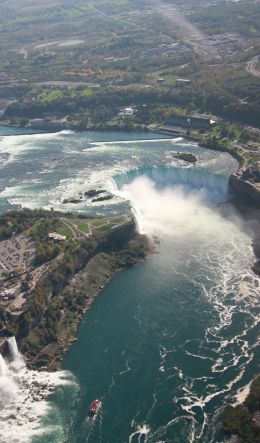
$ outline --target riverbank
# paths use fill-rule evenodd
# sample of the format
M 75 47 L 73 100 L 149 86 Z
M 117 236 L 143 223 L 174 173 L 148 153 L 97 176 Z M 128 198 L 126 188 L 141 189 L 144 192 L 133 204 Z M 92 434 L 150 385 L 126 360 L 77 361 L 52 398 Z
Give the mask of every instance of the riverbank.
M 141 236 L 135 233 L 133 237 L 119 251 L 103 252 L 99 252 L 92 257 L 84 268 L 74 275 L 70 281 L 60 293 L 58 297 L 64 300 L 69 299 L 73 300 L 71 310 L 66 306 L 61 306 L 62 312 L 62 316 L 56 336 L 55 340 L 45 346 L 36 353 L 26 345 L 22 345 L 22 349 L 26 357 L 28 366 L 33 369 L 46 369 L 52 371 L 59 369 L 65 353 L 77 339 L 78 328 L 82 319 L 91 306 L 108 283 L 119 273 L 128 267 L 132 266 L 143 261 L 147 255 L 154 250 L 150 240 L 145 236 Z
M 196 142 L 200 146 L 207 149 L 228 153 L 239 162 L 239 166 L 231 175 L 229 181 L 230 188 L 234 205 L 242 215 L 247 213 L 252 206 L 255 209 L 260 206 L 260 192 L 258 172 L 258 159 L 257 155 L 258 144 L 247 139 L 250 133 L 245 134 L 236 132 L 234 128 L 227 127 L 221 124 L 214 125 L 209 129 L 201 132 L 197 130 L 188 131 L 183 128 L 155 125 L 149 125 L 148 130 L 152 133 L 161 133 L 166 137 L 181 137 Z M 130 128 L 127 124 L 125 127 L 110 127 L 101 128 L 97 126 L 92 128 L 91 131 L 100 130 L 113 130 L 119 132 L 124 131 L 125 129 L 142 132 L 148 128 L 136 125 Z M 41 130 L 45 131 L 50 130 L 55 131 L 65 129 L 64 123 L 59 127 L 49 127 L 47 120 L 41 119 Z M 254 248 L 257 252 L 260 248 L 257 239 L 260 235 L 257 232 L 254 236 Z M 238 209 L 242 202 L 242 207 L 247 206 L 246 211 Z M 239 137 L 239 133 L 242 141 L 238 141 L 235 137 Z M 259 265 L 253 268 L 255 272 L 258 269 Z M 256 253 L 258 262 L 260 254 Z
M 235 442 L 247 443 L 260 442 L 260 412 L 259 408 L 260 400 L 260 374 L 253 381 L 250 387 L 250 392 L 246 399 L 242 404 L 235 406 L 227 406 L 225 410 L 223 422 L 223 431 L 230 436 L 233 436 Z
M 26 357 L 30 368 L 47 368 L 51 370 L 57 369 L 65 352 L 74 339 L 79 321 L 101 290 L 118 272 L 143 260 L 152 249 L 152 245 L 145 236 L 141 236 L 137 233 L 134 219 L 128 216 L 113 218 L 92 218 L 51 211 L 25 209 L 21 211 L 8 212 L 1 216 L 0 243 L 0 275 L 2 288 L 0 300 L 0 328 L 2 337 L 16 336 L 20 350 Z M 2 343 L 3 350 L 8 348 Z
M 120 398 L 129 399 L 127 389 L 140 393 L 141 401 L 145 398 L 145 384 L 147 379 L 147 400 L 142 408 L 143 414 L 139 416 L 136 425 L 144 423 L 146 415 L 152 404 L 151 394 L 163 400 L 154 410 L 154 417 L 159 415 L 162 403 L 169 406 L 169 411 L 164 412 L 159 425 L 166 425 L 173 415 L 181 418 L 184 406 L 190 416 L 197 413 L 196 399 L 202 399 L 198 419 L 203 416 L 203 409 L 212 411 L 228 400 L 222 390 L 226 383 L 235 395 L 238 365 L 241 372 L 252 355 L 247 356 L 247 348 L 241 347 L 240 334 L 245 341 L 245 326 L 251 332 L 249 321 L 253 321 L 254 315 L 244 314 L 246 325 L 240 321 L 244 301 L 250 305 L 250 293 L 247 301 L 236 293 L 230 301 L 234 274 L 242 280 L 253 259 L 249 238 L 236 226 L 220 217 L 214 209 L 200 219 L 200 212 L 192 205 L 194 191 L 188 199 L 181 198 L 189 211 L 172 226 L 170 235 L 176 240 L 168 245 L 161 244 L 159 254 L 154 254 L 142 265 L 118 275 L 103 291 L 99 272 L 96 277 L 97 266 L 102 272 L 115 256 L 111 251 L 97 251 L 96 259 L 89 259 L 89 273 L 71 279 L 71 285 L 61 289 L 56 285 L 46 322 L 30 336 L 32 366 L 42 368 L 50 364 L 54 369 L 59 367 L 59 358 L 63 358 L 62 366 L 73 373 L 82 390 L 88 391 L 83 401 L 83 392 L 76 401 L 82 404 L 83 421 L 91 399 L 104 397 L 104 416 L 111 413 L 103 428 L 110 429 L 111 417 L 118 416 L 120 411 L 111 410 L 111 405 L 121 404 Z M 220 189 L 218 172 L 223 170 L 224 200 L 227 196 L 227 176 L 238 164 L 227 154 L 204 150 L 182 139 L 164 141 L 159 135 L 159 141 L 140 143 L 139 135 L 112 136 L 99 134 L 95 138 L 86 134 L 52 135 L 50 150 L 54 151 L 54 141 L 76 151 L 73 156 L 67 157 L 66 165 L 74 166 L 71 159 L 79 157 L 79 150 L 75 150 L 78 137 L 82 146 L 87 147 L 86 140 L 114 139 L 99 150 L 100 143 L 93 149 L 92 142 L 89 156 L 81 156 L 80 162 L 89 163 L 94 151 L 95 161 L 90 166 L 96 173 L 102 160 L 103 175 L 90 184 L 82 181 L 78 187 L 72 188 L 70 180 L 68 188 L 73 195 L 97 187 L 101 189 L 107 176 L 114 176 L 114 172 L 107 167 L 116 150 L 117 166 L 124 162 L 124 168 L 120 167 L 122 182 L 126 179 L 125 173 L 140 165 L 138 172 L 142 174 L 146 164 L 155 164 L 158 157 L 158 171 L 170 173 L 169 163 L 175 166 L 177 162 L 171 160 L 173 151 L 191 150 L 198 158 L 198 166 L 205 166 L 208 180 L 197 181 L 203 186 L 210 185 L 211 190 Z M 65 316 L 57 319 L 59 340 L 53 340 L 48 352 L 47 343 L 40 347 L 38 354 L 45 348 L 44 352 L 33 362 L 38 350 L 33 347 L 41 337 L 44 330 L 53 333 L 53 318 L 61 313 Z M 218 326 L 224 328 L 213 351 L 208 352 L 204 334 L 209 324 L 214 332 Z M 192 404 L 188 397 L 183 398 L 182 386 L 190 386 L 190 376 L 203 377 L 203 385 L 195 386 L 191 394 Z M 231 338 L 224 319 L 235 319 L 234 310 L 239 316 L 239 329 Z M 136 412 L 136 405 L 140 404 L 140 399 L 135 396 L 132 414 L 128 402 L 124 409 L 128 414 L 121 428 L 126 428 Z M 88 309 L 84 289 L 93 306 L 80 324 L 80 333 L 75 332 L 82 307 Z M 208 287 L 208 294 L 215 296 L 211 300 L 200 291 L 197 278 L 202 284 L 208 281 L 211 273 L 212 282 Z M 135 161 L 126 161 L 126 153 L 133 154 L 134 147 L 136 156 L 140 152 L 147 155 L 147 163 L 143 164 L 138 156 Z M 75 425 L 80 431 L 81 412 L 78 404 L 75 408 Z M 181 350 L 185 340 L 182 332 L 185 325 L 189 327 L 185 332 L 185 339 L 191 338 L 193 345 Z M 221 379 L 212 366 L 230 367 Z M 115 212 L 115 205 L 105 204 L 102 210 L 104 214 Z M 126 389 L 119 398 L 117 388 L 121 380 L 125 381 Z M 120 441 L 127 441 L 129 435 L 135 431 L 135 426 L 125 434 L 119 434 Z M 95 284 L 92 300 L 86 282 L 87 278 Z M 156 199 L 151 198 L 153 209 L 159 215 L 161 207 Z M 183 354 L 174 353 L 171 360 L 165 354 L 174 347 Z M 103 367 L 107 371 L 109 359 L 113 367 L 106 379 L 102 371 Z M 78 220 L 78 216 L 69 223 L 82 228 L 82 219 Z M 59 202 L 69 195 L 63 188 L 59 195 Z M 180 161 L 182 168 L 176 168 L 185 174 L 188 165 Z M 166 205 L 169 210 L 178 203 L 174 199 Z M 154 430 L 157 426 L 151 417 L 147 423 Z M 68 254 L 66 265 L 66 274 L 72 263 Z M 65 306 L 61 311 L 58 303 L 60 295 Z M 248 381 L 248 373 L 239 383 L 238 387 Z M 119 138 L 128 139 L 127 143 L 113 142 Z M 221 345 L 234 338 L 237 344 Z M 177 396 L 178 402 L 172 402 L 172 391 Z M 110 392 L 110 385 L 115 380 L 115 391 Z M 59 280 L 59 266 L 56 274 L 50 277 Z M 205 406 L 213 396 L 215 402 L 209 406 Z M 155 377 L 148 379 L 152 366 Z M 38 312 L 42 301 L 41 296 L 36 306 Z M 118 256 L 117 268 L 122 268 L 121 260 Z M 209 292 L 220 283 L 219 291 Z M 187 424 L 184 419 L 179 425 L 183 429 Z M 38 143 L 34 140 L 32 144 L 38 152 Z M 94 291 L 102 293 L 97 301 Z M 188 168 L 189 172 L 194 176 L 195 168 Z M 190 237 L 185 235 L 187 225 L 190 231 Z M 226 295 L 226 281 L 231 282 Z M 75 365 L 69 365 L 67 360 L 75 360 Z M 74 248 L 77 257 L 83 252 Z M 117 270 L 112 266 L 111 279 Z M 223 306 L 228 317 L 222 317 Z M 171 435 L 160 437 L 171 441 Z M 163 184 L 167 184 L 167 177 L 163 176 Z M 45 286 L 38 288 L 40 296 Z M 173 387 L 167 379 L 176 381 Z M 200 431 L 200 423 L 196 429 L 196 436 Z M 101 220 L 93 219 L 92 226 Z M 30 151 L 27 156 L 29 162 L 32 157 Z M 137 389 L 132 389 L 135 378 Z M 164 159 L 165 168 L 159 168 Z M 76 346 L 70 346 L 77 337 Z M 233 368 L 232 361 L 240 363 Z M 150 348 L 154 352 L 150 361 Z M 109 281 L 104 274 L 104 284 Z M 27 158 L 22 154 L 21 162 Z M 76 174 L 72 169 L 73 181 Z M 115 348 L 118 339 L 120 347 Z M 35 163 L 32 167 L 40 170 Z M 175 429 L 172 433 L 180 435 Z M 202 252 L 198 260 L 198 251 Z M 223 357 L 223 363 L 217 360 Z M 154 156 L 149 156 L 149 149 Z M 135 371 L 138 364 L 140 371 Z M 210 270 L 209 263 L 214 264 Z M 115 371 L 114 364 L 119 365 Z M 84 178 L 88 175 L 84 170 Z M 197 347 L 197 343 L 205 346 Z M 47 160 L 48 151 L 44 156 Z M 113 438 L 106 437 L 110 442 Z M 151 386 L 156 388 L 151 392 Z
M 53 119 L 32 119 L 28 121 L 20 120 L 5 120 L 0 121 L 0 126 L 5 127 L 29 129 L 27 130 L 46 132 L 55 132 L 65 130 L 69 130 L 81 132 L 86 131 L 104 131 L 108 132 L 113 131 L 140 131 L 140 132 L 149 130 L 148 126 L 144 125 L 144 124 L 120 122 L 120 124 L 114 124 L 108 125 L 102 124 L 87 126 L 82 125 L 80 121 L 66 121 L 66 122 Z
M 245 224 L 244 228 L 252 238 L 252 244 L 256 260 L 252 268 L 253 272 L 258 276 L 260 276 L 260 229 L 259 225 L 260 215 L 260 209 L 254 201 L 249 202 L 243 192 L 242 196 L 239 191 L 231 198 L 230 202 L 233 207 L 239 214 Z
M 203 131 L 188 131 L 183 128 L 154 125 L 149 125 L 148 130 L 152 133 L 161 133 L 165 136 L 172 137 L 181 137 L 196 142 L 200 146 L 211 150 L 227 152 L 239 162 L 239 166 L 231 175 L 229 181 L 233 204 L 239 211 L 242 215 L 248 211 L 252 207 L 255 209 L 260 206 L 260 189 L 258 179 L 257 153 L 257 145 L 250 142 L 250 140 L 237 143 L 237 140 L 234 140 L 234 134 L 229 135 L 227 128 L 221 129 L 214 125 L 209 130 Z M 113 130 L 119 132 L 124 131 L 125 129 L 142 132 L 148 128 L 136 125 L 130 128 L 126 125 L 125 127 L 110 127 L 101 128 L 97 126 L 92 128 L 91 131 L 100 130 Z M 41 120 L 41 130 L 45 131 L 50 130 L 55 131 L 65 129 L 64 123 L 59 127 L 49 127 L 45 119 Z M 260 236 L 257 232 L 254 236 L 254 248 L 257 252 L 260 248 L 256 239 Z M 238 209 L 242 201 L 242 210 Z M 260 256 L 260 254 L 257 253 L 257 260 Z M 248 207 L 244 212 L 244 206 Z M 259 268 L 254 267 L 254 271 Z M 239 134 L 235 133 L 236 137 Z

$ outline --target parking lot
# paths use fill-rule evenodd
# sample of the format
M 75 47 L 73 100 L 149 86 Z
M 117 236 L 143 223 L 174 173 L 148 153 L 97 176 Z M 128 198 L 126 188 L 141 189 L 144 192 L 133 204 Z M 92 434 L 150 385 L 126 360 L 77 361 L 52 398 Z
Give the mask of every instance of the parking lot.
M 3 273 L 15 272 L 14 271 L 20 270 L 24 267 L 26 269 L 30 263 L 33 257 L 34 251 L 33 246 L 24 236 L 20 235 L 11 239 L 0 242 L 0 278 Z

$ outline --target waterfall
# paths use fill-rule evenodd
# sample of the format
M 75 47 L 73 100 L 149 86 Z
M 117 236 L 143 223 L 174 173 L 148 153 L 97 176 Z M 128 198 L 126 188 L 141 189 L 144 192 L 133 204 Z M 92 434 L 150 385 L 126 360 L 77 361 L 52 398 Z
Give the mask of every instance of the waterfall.
M 14 336 L 7 339 L 8 346 L 11 357 L 12 360 L 16 360 L 19 355 L 20 355 L 19 352 L 16 340 L 16 339 Z
M 18 349 L 15 337 L 11 337 L 7 339 L 8 348 L 11 358 L 8 359 L 8 362 L 6 362 L 0 353 L 0 407 L 4 405 L 5 406 L 11 401 L 13 401 L 17 398 L 18 390 L 17 384 L 15 379 L 20 370 L 25 367 L 23 359 Z
M 209 198 L 215 201 L 223 201 L 227 199 L 228 193 L 228 176 L 222 174 L 218 174 L 192 167 L 181 168 L 179 167 L 155 167 L 140 167 L 117 175 L 113 177 L 116 189 L 121 189 L 122 187 L 131 183 L 138 177 L 145 176 L 152 180 L 158 188 L 163 188 L 181 185 L 185 187 L 189 190 L 205 190 L 209 194 Z
M 13 377 L 12 376 L 9 366 L 4 359 L 0 353 L 0 412 L 2 412 L 6 406 L 16 398 L 17 394 L 17 388 L 16 383 Z M 0 441 L 2 441 L 1 439 L 0 437 Z
M 69 373 L 62 371 L 57 372 L 35 371 L 27 368 L 22 355 L 18 349 L 15 337 L 7 338 L 8 347 L 11 356 L 10 360 L 6 362 L 1 354 L 0 355 L 0 441 L 2 443 L 8 443 L 16 441 L 23 443 L 28 443 L 36 435 L 41 435 L 44 428 L 41 427 L 41 420 L 51 406 L 48 402 L 48 397 L 55 387 L 59 385 L 72 384 L 72 378 Z M 16 433 L 19 428 L 19 435 Z
M 0 377 L 4 377 L 8 375 L 8 368 L 6 363 L 4 359 L 0 353 Z

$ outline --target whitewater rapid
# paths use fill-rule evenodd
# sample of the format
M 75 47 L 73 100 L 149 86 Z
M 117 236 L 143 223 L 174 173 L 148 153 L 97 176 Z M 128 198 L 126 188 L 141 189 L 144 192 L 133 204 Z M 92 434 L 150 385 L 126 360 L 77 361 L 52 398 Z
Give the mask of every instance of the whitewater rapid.
M 8 209 L 23 207 L 35 208 L 42 207 L 48 209 L 52 208 L 63 211 L 91 212 L 100 215 L 105 212 L 112 215 L 124 212 L 128 209 L 124 201 L 117 196 L 112 199 L 107 203 L 99 202 L 93 203 L 87 199 L 83 199 L 79 204 L 63 204 L 63 200 L 78 197 L 86 191 L 94 188 L 105 189 L 109 192 L 114 192 L 114 178 L 128 173 L 135 170 L 137 175 L 141 175 L 143 168 L 162 168 L 166 167 L 172 170 L 172 176 L 174 169 L 184 169 L 187 176 L 195 175 L 198 168 L 198 178 L 193 177 L 194 181 L 205 179 L 205 170 L 219 173 L 219 179 L 222 183 L 221 175 L 236 167 L 237 162 L 225 153 L 218 153 L 217 160 L 214 152 L 204 150 L 193 143 L 180 138 L 162 138 L 160 134 L 148 133 L 74 133 L 70 131 L 62 131 L 58 133 L 11 135 L 3 136 L 0 142 L 0 211 Z M 197 164 L 192 167 L 182 160 L 174 158 L 173 154 L 180 151 L 187 152 L 193 152 L 197 158 Z M 211 178 L 214 182 L 214 173 Z M 193 173 L 189 172 L 191 168 Z
M 259 281 L 250 270 L 254 260 L 251 240 L 238 216 L 230 210 L 224 219 L 219 208 L 229 197 L 228 176 L 237 166 L 237 162 L 226 153 L 209 151 L 182 139 L 162 139 L 160 135 L 143 134 L 83 133 L 59 133 L 44 135 L 6 137 L 0 143 L 0 173 L 1 202 L 6 206 L 14 204 L 33 208 L 43 207 L 94 215 L 118 215 L 130 210 L 134 213 L 140 231 L 158 239 L 158 252 L 147 258 L 146 262 L 119 275 L 103 291 L 80 328 L 78 342 L 65 357 L 64 368 L 73 373 L 80 389 L 73 387 L 73 396 L 68 392 L 71 380 L 70 372 L 52 374 L 53 386 L 48 387 L 46 394 L 57 385 L 50 402 L 44 398 L 34 401 L 34 384 L 38 376 L 44 384 L 50 374 L 29 372 L 23 363 L 18 365 L 0 359 L 0 380 L 8 380 L 1 386 L 8 386 L 9 406 L 2 409 L 0 415 L 9 443 L 16 429 L 23 429 L 24 442 L 51 443 L 82 443 L 102 440 L 111 443 L 155 443 L 177 439 L 185 443 L 219 443 L 219 417 L 226 402 L 233 403 L 243 399 L 256 369 L 256 363 L 259 352 L 257 341 L 257 328 L 259 320 Z M 64 204 L 62 200 L 82 194 L 89 189 L 104 189 L 115 196 L 109 202 L 93 203 L 85 198 L 79 205 Z M 103 413 L 90 435 L 85 420 L 88 406 L 93 399 L 102 397 Z M 195 166 L 173 157 L 175 152 L 191 152 L 198 158 Z M 7 418 L 17 406 L 22 410 L 15 418 Z M 22 361 L 17 349 L 14 362 Z
M 144 234 L 158 237 L 170 262 L 175 255 L 173 270 L 177 275 L 181 273 L 184 279 L 193 281 L 212 308 L 213 324 L 205 329 L 204 341 L 192 338 L 184 341 L 180 348 L 195 367 L 198 361 L 204 362 L 205 372 L 196 377 L 185 375 L 183 369 L 177 366 L 173 368 L 182 382 L 174 400 L 185 414 L 172 419 L 165 426 L 153 432 L 149 421 L 138 425 L 137 430 L 130 435 L 129 443 L 136 437 L 146 436 L 142 441 L 152 442 L 161 437 L 172 427 L 178 423 L 187 420 L 191 423 L 187 438 L 188 443 L 215 441 L 211 422 L 216 420 L 224 405 L 224 399 L 236 404 L 244 398 L 249 386 L 249 382 L 236 389 L 244 378 L 247 369 L 256 356 L 257 342 L 250 346 L 250 335 L 255 333 L 259 324 L 258 310 L 260 306 L 259 299 L 260 280 L 249 270 L 255 260 L 250 240 L 243 232 L 243 223 L 233 209 L 229 208 L 229 217 L 224 219 L 216 206 L 216 202 L 228 200 L 228 188 L 226 178 L 190 170 L 181 171 L 177 170 L 148 168 L 140 174 L 132 171 L 115 178 L 121 196 L 129 200 L 139 231 Z M 159 372 L 173 375 L 171 367 L 167 368 L 169 359 L 174 351 L 161 346 Z M 208 405 L 222 398 L 222 404 L 214 415 L 207 413 Z M 249 317 L 241 328 L 234 330 L 237 315 Z M 190 269 L 190 258 L 194 267 L 200 269 L 205 282 Z M 213 380 L 219 376 L 224 380 L 219 387 Z M 201 394 L 201 383 L 205 384 L 206 392 Z M 229 328 L 233 329 L 233 333 L 226 335 Z

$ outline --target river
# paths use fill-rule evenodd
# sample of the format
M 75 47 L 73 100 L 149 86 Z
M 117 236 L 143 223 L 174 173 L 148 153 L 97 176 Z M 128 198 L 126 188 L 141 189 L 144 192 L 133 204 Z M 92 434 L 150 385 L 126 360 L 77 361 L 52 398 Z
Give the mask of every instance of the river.
M 19 206 L 52 208 L 94 214 L 115 215 L 130 210 L 135 214 L 140 232 L 159 238 L 158 252 L 148 257 L 144 263 L 121 273 L 103 290 L 80 325 L 77 342 L 64 357 L 63 369 L 72 374 L 73 382 L 59 386 L 49 399 L 49 409 L 44 413 L 36 430 L 27 436 L 34 443 L 161 443 L 224 442 L 220 429 L 220 420 L 224 404 L 241 400 L 249 382 L 256 373 L 259 354 L 257 335 L 259 300 L 259 282 L 250 269 L 254 259 L 250 237 L 244 232 L 242 220 L 230 209 L 222 216 L 222 205 L 228 198 L 228 175 L 237 167 L 237 162 L 226 153 L 206 150 L 189 141 L 181 139 L 164 139 L 160 134 L 140 133 L 76 133 L 65 131 L 55 134 L 16 134 L 12 131 L 0 141 L 0 186 L 2 190 L 0 201 L 1 210 Z M 64 198 L 74 197 L 94 187 L 107 190 L 116 196 L 110 201 L 92 204 L 85 200 L 76 205 L 63 203 Z M 95 421 L 88 420 L 87 414 L 89 403 L 96 398 L 102 399 L 102 407 Z M 193 166 L 172 156 L 178 151 L 194 153 L 198 160 Z

